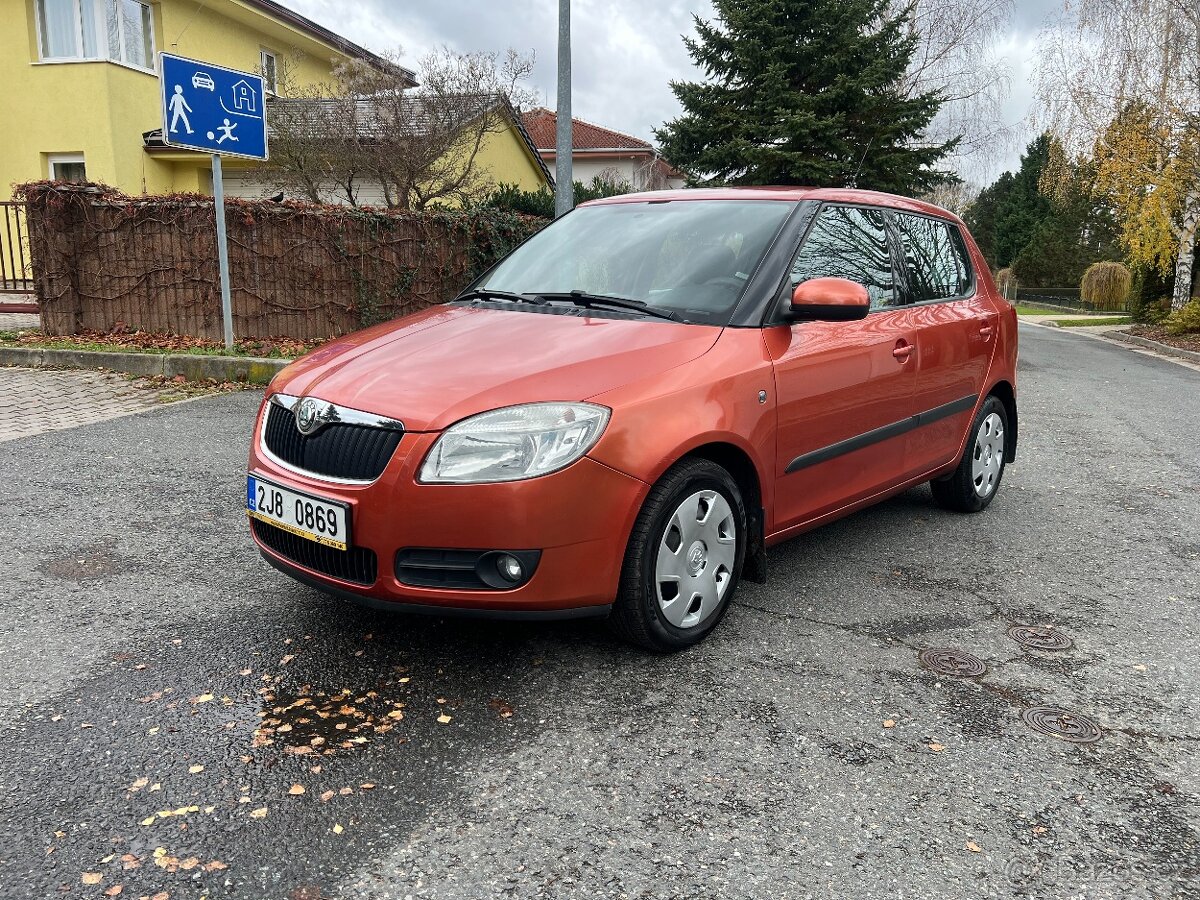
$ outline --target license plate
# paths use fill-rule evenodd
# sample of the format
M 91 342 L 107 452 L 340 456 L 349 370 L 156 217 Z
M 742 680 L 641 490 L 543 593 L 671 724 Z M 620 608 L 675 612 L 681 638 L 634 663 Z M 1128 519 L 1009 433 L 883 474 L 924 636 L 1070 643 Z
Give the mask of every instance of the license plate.
M 250 516 L 320 544 L 342 550 L 348 550 L 350 519 L 348 505 L 284 487 L 251 474 L 248 478 L 247 495 L 247 508 Z

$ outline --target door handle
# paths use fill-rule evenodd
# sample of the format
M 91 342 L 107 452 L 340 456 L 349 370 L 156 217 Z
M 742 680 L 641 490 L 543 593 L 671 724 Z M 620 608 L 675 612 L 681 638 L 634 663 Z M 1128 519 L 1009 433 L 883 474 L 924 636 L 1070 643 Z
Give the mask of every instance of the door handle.
M 896 345 L 892 352 L 893 357 L 902 363 L 907 362 L 910 357 L 915 350 L 914 346 L 901 339 Z
M 985 341 L 991 338 L 994 331 L 994 325 L 989 321 L 985 319 L 979 329 L 979 333 Z

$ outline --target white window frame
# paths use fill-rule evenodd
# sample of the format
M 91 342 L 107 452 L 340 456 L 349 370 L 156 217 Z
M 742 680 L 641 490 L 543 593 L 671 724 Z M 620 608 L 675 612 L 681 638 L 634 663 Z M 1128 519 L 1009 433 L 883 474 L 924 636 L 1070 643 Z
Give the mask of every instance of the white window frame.
M 266 93 L 273 95 L 277 95 L 278 80 L 278 56 L 274 51 L 264 47 L 260 47 L 260 73 L 263 78 L 264 89 Z M 271 70 L 273 74 L 268 81 L 266 61 L 270 58 L 272 65 Z
M 71 153 L 67 154 L 48 154 L 47 158 L 48 168 L 48 176 L 50 180 L 62 180 L 56 177 L 56 166 L 62 164 L 79 164 L 84 165 L 86 178 L 86 164 L 85 155 L 81 153 Z
M 45 0 L 34 0 L 34 17 L 38 56 L 38 62 L 44 64 L 63 64 L 100 61 L 109 62 L 144 73 L 155 74 L 154 61 L 157 51 L 157 41 L 152 4 L 143 0 L 134 0 L 149 11 L 148 19 L 151 50 L 149 64 L 145 66 L 127 62 L 124 58 L 125 40 L 124 28 L 117 28 L 120 59 L 109 56 L 107 21 L 107 0 L 93 0 L 93 24 L 97 55 L 89 56 L 84 55 L 83 23 L 84 19 L 80 0 L 71 0 L 75 21 L 78 26 L 75 31 L 76 56 L 43 56 L 43 36 L 41 28 L 41 9 Z

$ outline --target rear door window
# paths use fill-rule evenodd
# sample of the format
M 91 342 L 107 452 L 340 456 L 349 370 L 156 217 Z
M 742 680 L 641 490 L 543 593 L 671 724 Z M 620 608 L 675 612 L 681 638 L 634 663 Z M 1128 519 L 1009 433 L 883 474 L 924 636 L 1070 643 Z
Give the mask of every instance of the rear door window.
M 868 290 L 872 309 L 892 307 L 898 303 L 893 264 L 883 214 L 880 210 L 846 206 L 825 206 L 820 210 L 791 268 L 791 280 L 793 287 L 811 279 L 826 277 L 841 277 L 862 285 Z
M 971 291 L 972 275 L 961 234 L 955 226 L 937 219 L 904 213 L 893 213 L 902 253 L 904 285 L 908 303 L 914 303 L 941 300 L 964 296 Z

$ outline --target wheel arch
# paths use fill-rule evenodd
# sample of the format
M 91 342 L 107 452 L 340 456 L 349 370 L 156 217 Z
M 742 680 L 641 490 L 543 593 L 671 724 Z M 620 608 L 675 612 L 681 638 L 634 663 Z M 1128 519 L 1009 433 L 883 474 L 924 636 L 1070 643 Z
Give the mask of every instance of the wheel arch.
M 758 583 L 766 583 L 765 514 L 761 476 L 751 456 L 742 448 L 735 444 L 723 441 L 711 441 L 690 449 L 671 465 L 689 458 L 701 458 L 717 464 L 726 470 L 734 480 L 742 494 L 747 516 L 747 543 L 742 577 Z
M 1004 404 L 1009 426 L 1005 442 L 1005 463 L 1015 463 L 1018 434 L 1018 414 L 1013 385 L 1005 379 L 994 383 L 988 394 L 996 397 Z

